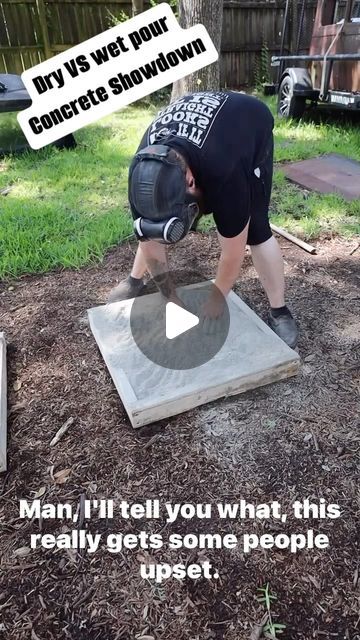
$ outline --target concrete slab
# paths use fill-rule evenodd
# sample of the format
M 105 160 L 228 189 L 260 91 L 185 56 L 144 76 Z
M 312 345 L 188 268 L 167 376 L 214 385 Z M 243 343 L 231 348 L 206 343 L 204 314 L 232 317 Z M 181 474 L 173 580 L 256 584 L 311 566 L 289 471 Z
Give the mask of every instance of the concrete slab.
M 7 380 L 6 357 L 6 342 L 4 333 L 0 332 L 0 472 L 3 472 L 7 470 Z
M 318 191 L 321 193 L 338 193 L 348 200 L 352 200 L 360 198 L 360 163 L 339 154 L 329 154 L 323 156 L 299 162 L 288 164 L 281 167 L 287 177 L 292 181 L 308 189 Z
M 173 370 L 156 365 L 145 357 L 134 342 L 130 328 L 130 315 L 133 299 L 87 310 L 91 329 L 132 424 L 136 428 L 175 415 L 224 396 L 234 395 L 295 375 L 300 365 L 300 359 L 297 353 L 288 347 L 235 293 L 231 292 L 228 301 L 230 313 L 230 325 L 228 337 L 219 352 L 208 362 L 192 369 L 182 370 Z M 159 296 L 157 292 L 146 297 Z M 197 285 L 181 288 L 188 289 Z

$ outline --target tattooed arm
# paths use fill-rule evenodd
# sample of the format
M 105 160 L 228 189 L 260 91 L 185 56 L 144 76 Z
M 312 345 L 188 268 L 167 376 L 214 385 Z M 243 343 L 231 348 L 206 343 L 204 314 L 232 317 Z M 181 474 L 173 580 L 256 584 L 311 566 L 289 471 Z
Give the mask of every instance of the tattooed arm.
M 167 250 L 166 245 L 150 240 L 145 242 L 141 243 L 141 249 L 149 271 L 159 290 L 166 299 L 174 301 L 178 304 L 181 303 L 177 295 L 175 286 L 171 279 L 169 272 Z

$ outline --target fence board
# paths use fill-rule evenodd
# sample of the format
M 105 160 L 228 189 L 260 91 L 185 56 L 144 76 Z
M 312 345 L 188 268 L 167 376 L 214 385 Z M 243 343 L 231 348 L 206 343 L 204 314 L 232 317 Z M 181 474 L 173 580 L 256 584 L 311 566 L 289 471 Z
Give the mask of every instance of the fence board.
M 5 19 L 4 8 L 2 4 L 0 4 L 0 46 L 10 45 L 9 39 L 8 38 L 8 34 L 5 25 Z
M 47 6 L 47 12 L 49 32 L 49 38 L 51 43 L 65 44 L 65 40 L 63 27 L 62 20 L 58 4 L 54 4 L 56 5 Z
M 52 52 L 49 37 L 47 17 L 46 9 L 45 5 L 44 0 L 36 0 L 36 4 L 38 11 L 42 40 L 44 48 L 44 52 L 47 59 L 52 56 Z
M 6 53 L 6 52 L 2 55 L 4 64 L 4 70 L 8 73 L 22 74 L 23 69 L 23 65 L 20 53 L 17 52 L 13 53 L 10 52 Z
M 120 11 L 131 14 L 131 0 L 43 0 L 48 31 L 48 47 L 42 33 L 37 4 L 38 0 L 0 0 L 0 72 L 20 73 L 25 69 L 45 59 L 45 51 L 52 56 L 96 35 L 112 26 L 111 15 L 119 16 Z M 237 88 L 254 83 L 255 69 L 265 42 L 269 50 L 269 55 L 279 52 L 285 5 L 286 0 L 225 0 L 221 60 L 221 71 L 222 85 L 231 88 Z M 317 0 L 308 0 L 305 12 L 305 21 L 299 47 L 301 53 L 307 52 L 310 42 L 312 26 Z M 285 42 L 285 51 L 296 50 L 295 27 L 291 20 Z M 297 0 L 292 0 L 292 18 Z M 301 2 L 298 0 L 297 13 L 301 14 Z M 274 79 L 277 71 L 271 68 L 270 72 Z M 145 8 L 149 8 L 149 2 L 145 2 Z
M 18 6 L 21 10 L 22 29 L 21 32 L 21 45 L 33 45 L 36 41 L 36 33 L 38 30 L 38 13 L 36 9 L 35 5 L 23 4 Z
M 15 5 L 3 4 L 3 15 L 8 36 L 8 44 L 12 45 L 16 45 L 20 44 L 19 38 L 21 31 L 19 30 L 18 19 L 17 6 Z

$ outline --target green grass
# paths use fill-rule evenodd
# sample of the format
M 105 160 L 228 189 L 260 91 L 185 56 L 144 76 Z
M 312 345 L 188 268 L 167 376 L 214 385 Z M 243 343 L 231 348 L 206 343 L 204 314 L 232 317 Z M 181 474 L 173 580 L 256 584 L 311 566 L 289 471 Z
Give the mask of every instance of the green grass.
M 78 147 L 72 151 L 60 151 L 54 148 L 46 148 L 38 152 L 29 152 L 17 157 L 13 156 L 0 161 L 0 189 L 11 184 L 13 190 L 6 196 L 0 196 L 0 278 L 34 272 L 43 272 L 58 267 L 80 267 L 92 261 L 101 259 L 108 248 L 131 235 L 132 228 L 127 201 L 127 177 L 129 163 L 143 131 L 156 112 L 155 107 L 130 107 L 76 133 Z M 2 138 L 0 130 L 0 147 Z
M 101 260 L 107 250 L 132 234 L 127 198 L 127 173 L 130 160 L 143 132 L 158 109 L 151 106 L 131 106 L 76 133 L 78 148 L 70 152 L 49 148 L 0 160 L 0 188 L 12 185 L 12 191 L 5 197 L 0 195 L 0 278 L 34 272 L 43 272 L 59 267 L 80 267 L 92 261 Z M 272 222 L 308 239 L 314 238 L 322 232 L 346 235 L 360 233 L 360 201 L 350 203 L 337 196 L 306 193 L 285 180 L 280 167 L 275 172 L 272 205 Z M 317 124 L 307 120 L 298 124 L 277 120 L 275 132 L 277 162 L 303 159 L 324 153 L 335 152 L 360 160 L 360 135 L 357 127 L 337 122 Z M 0 147 L 4 135 L 17 126 L 15 116 L 0 117 Z M 213 225 L 210 218 L 201 224 L 204 231 Z M 275 103 L 273 98 L 267 101 L 274 111 Z
M 276 225 L 285 227 L 289 231 L 308 239 L 316 238 L 322 233 L 348 236 L 360 233 L 360 200 L 348 202 L 339 195 L 310 192 L 301 189 L 286 179 L 281 168 L 281 162 L 302 160 L 323 154 L 336 153 L 360 161 L 360 130 L 357 121 L 341 123 L 340 116 L 326 118 L 323 111 L 324 121 L 319 123 L 319 115 L 312 113 L 298 123 L 276 118 L 275 135 L 275 158 L 276 164 L 271 209 L 271 219 Z M 275 113 L 275 97 L 266 101 Z

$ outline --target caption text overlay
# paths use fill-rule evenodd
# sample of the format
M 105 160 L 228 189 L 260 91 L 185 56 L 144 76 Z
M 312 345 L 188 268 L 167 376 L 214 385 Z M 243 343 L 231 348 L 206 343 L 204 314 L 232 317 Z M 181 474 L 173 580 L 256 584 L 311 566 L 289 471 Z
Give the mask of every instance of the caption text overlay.
M 316 504 L 307 499 L 294 501 L 288 510 L 294 523 L 301 521 L 307 523 L 301 532 L 291 531 L 287 525 L 288 515 L 278 501 L 256 505 L 243 499 L 236 503 L 162 503 L 157 499 L 150 499 L 140 503 L 131 503 L 124 500 L 115 504 L 114 500 L 83 500 L 79 504 L 62 503 L 55 505 L 51 503 L 42 503 L 38 498 L 32 501 L 20 500 L 20 517 L 34 520 L 38 519 L 42 524 L 40 533 L 30 533 L 30 549 L 58 550 L 63 549 L 83 550 L 91 554 L 103 549 L 105 553 L 115 554 L 134 550 L 141 553 L 145 550 L 147 554 L 147 561 L 140 561 L 140 577 L 160 583 L 169 578 L 219 579 L 218 570 L 208 558 L 189 564 L 185 562 L 161 562 L 157 559 L 160 549 L 182 553 L 189 550 L 199 550 L 200 554 L 210 550 L 227 550 L 244 554 L 279 551 L 295 554 L 307 551 L 317 551 L 327 549 L 330 544 L 328 536 L 319 530 L 321 522 L 338 519 L 341 515 L 339 505 L 327 503 L 322 497 Z M 45 520 L 69 521 L 70 526 L 62 527 L 62 533 L 45 533 Z M 105 520 L 108 528 L 105 533 L 89 532 L 91 518 Z M 233 533 L 219 532 L 224 521 L 232 521 Z M 177 533 L 171 532 L 171 525 L 178 525 L 183 521 L 186 532 Z M 275 531 L 268 532 L 263 528 L 266 521 L 271 525 L 276 522 Z M 143 528 L 135 525 L 134 532 L 129 531 L 129 524 L 143 520 Z M 206 523 L 205 532 L 198 531 L 200 521 Z M 120 520 L 120 529 L 111 522 Z M 71 529 L 71 524 L 78 526 Z
M 186 30 L 181 29 L 169 4 L 163 3 L 137 16 L 114 27 L 24 72 L 22 79 L 33 101 L 31 107 L 18 114 L 18 121 L 31 147 L 38 149 L 170 84 L 216 61 L 219 56 L 205 27 L 199 24 Z

